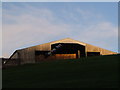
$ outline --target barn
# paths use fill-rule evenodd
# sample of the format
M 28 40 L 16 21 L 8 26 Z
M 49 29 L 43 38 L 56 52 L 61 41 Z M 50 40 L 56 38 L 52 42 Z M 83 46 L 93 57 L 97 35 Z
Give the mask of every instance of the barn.
M 86 43 L 71 39 L 72 38 L 67 38 L 59 40 L 43 44 L 30 47 L 17 50 L 10 56 L 9 60 L 3 63 L 9 63 L 9 61 L 14 61 L 18 64 L 34 63 L 44 61 L 60 59 L 74 59 L 83 57 L 94 56 L 105 55 L 116 54 L 118 53 L 114 52 L 95 46 L 91 45 Z

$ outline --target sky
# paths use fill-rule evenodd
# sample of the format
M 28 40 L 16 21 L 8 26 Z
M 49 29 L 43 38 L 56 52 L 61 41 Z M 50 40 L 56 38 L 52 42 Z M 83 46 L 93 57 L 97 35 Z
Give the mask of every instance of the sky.
M 15 50 L 24 48 L 41 44 L 56 40 L 62 39 L 65 38 L 71 38 L 77 40 L 103 48 L 116 52 L 118 52 L 118 3 L 116 2 L 43 2 L 13 2 L 3 2 L 2 5 L 2 57 L 10 57 L 10 56 Z

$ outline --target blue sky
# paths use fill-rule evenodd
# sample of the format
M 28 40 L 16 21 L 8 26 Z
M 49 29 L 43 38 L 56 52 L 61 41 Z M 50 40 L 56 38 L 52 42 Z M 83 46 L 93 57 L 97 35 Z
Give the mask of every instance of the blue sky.
M 110 50 L 117 52 L 118 52 L 118 3 L 116 2 L 87 2 L 58 2 L 55 3 L 51 2 L 47 3 L 49 2 L 44 3 L 40 2 L 35 3 L 35 2 L 28 3 L 28 2 L 24 3 L 20 2 L 16 3 L 8 3 L 4 2 L 2 5 L 3 9 L 2 7 L 3 13 L 2 11 L 3 18 L 2 16 L 3 22 L 2 21 L 3 27 L 3 55 L 4 57 L 8 57 L 17 49 L 23 48 L 40 44 L 69 37 L 73 39 L 77 40 L 97 46 Z

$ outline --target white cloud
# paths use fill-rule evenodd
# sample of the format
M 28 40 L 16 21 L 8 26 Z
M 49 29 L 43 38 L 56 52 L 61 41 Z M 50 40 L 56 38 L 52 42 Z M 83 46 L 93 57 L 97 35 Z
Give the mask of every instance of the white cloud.
M 97 46 L 99 46 L 103 48 L 105 48 L 111 50 L 115 50 L 115 47 L 117 50 L 118 44 L 118 28 L 110 23 L 111 22 L 101 22 L 92 26 L 87 27 L 82 33 L 80 32 L 79 31 L 79 36 L 75 36 L 75 38 L 81 38 L 81 40 L 88 43 L 93 44 Z
M 89 42 L 87 43 L 91 42 L 95 44 L 98 43 L 96 40 L 99 40 L 99 42 L 102 40 L 101 45 L 104 43 L 103 47 L 107 42 L 105 41 L 110 38 L 117 38 L 117 28 L 111 23 L 106 21 L 98 22 L 96 24 L 89 21 L 90 25 L 88 24 L 84 26 L 81 26 L 82 22 L 78 23 L 80 24 L 75 25 L 63 22 L 56 17 L 52 11 L 51 10 L 42 8 L 43 9 L 39 9 L 29 6 L 26 7 L 27 9 L 19 12 L 23 13 L 19 15 L 16 15 L 10 14 L 10 11 L 6 10 L 3 11 L 4 16 L 3 17 L 4 20 L 3 25 L 3 55 L 7 57 L 11 54 L 12 54 L 14 50 L 20 48 L 38 44 L 40 43 L 44 43 L 48 41 L 50 41 L 56 38 L 61 39 L 59 38 L 69 37 L 79 40 Z M 87 17 L 89 13 L 89 17 L 93 18 L 93 16 L 92 14 L 88 12 L 80 11 L 79 13 L 86 18 L 88 18 Z M 73 16 L 74 18 L 74 20 L 78 20 L 74 16 L 75 16 L 72 12 L 71 17 L 68 18 L 71 19 L 72 19 Z M 21 8 L 17 8 L 16 10 L 21 10 Z M 54 22 L 59 22 L 60 21 L 60 23 L 56 23 Z M 32 11 L 27 11 L 29 9 Z M 114 46 L 109 46 L 110 48 Z M 69 16 L 69 13 L 68 14 Z

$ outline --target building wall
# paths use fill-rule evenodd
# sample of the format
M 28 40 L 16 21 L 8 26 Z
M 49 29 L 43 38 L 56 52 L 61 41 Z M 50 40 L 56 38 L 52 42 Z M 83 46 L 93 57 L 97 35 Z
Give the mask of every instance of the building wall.
M 20 59 L 21 63 L 20 61 L 21 64 L 30 63 L 35 63 L 35 51 L 34 53 L 35 49 L 36 48 L 33 47 L 24 49 L 18 51 L 18 59 Z
M 50 56 L 47 58 L 44 57 L 44 55 L 39 55 L 35 57 L 36 62 L 47 61 L 49 61 L 59 59 L 76 59 L 76 54 L 54 54 L 56 55 Z
M 68 38 L 65 39 L 59 40 L 51 42 L 50 43 L 50 44 L 61 43 L 75 43 L 85 46 L 87 44 L 76 40 L 75 40 Z
M 101 48 L 88 44 L 86 44 L 86 52 L 100 52 L 101 55 L 107 55 L 114 54 L 118 54 L 116 53 L 111 51 Z
M 46 51 L 50 51 L 51 49 L 51 44 L 50 43 L 46 43 L 44 44 L 38 45 L 34 47 L 36 49 L 34 50 Z
M 107 50 L 101 48 L 88 44 L 84 43 L 74 40 L 67 38 L 68 39 L 64 39 L 56 41 L 55 41 L 48 43 L 43 44 L 31 47 L 26 48 L 19 50 L 18 50 L 13 54 L 12 58 L 15 59 L 13 58 L 18 58 L 21 62 L 21 64 L 29 63 L 33 63 L 37 62 L 35 61 L 36 57 L 37 59 L 39 58 L 41 60 L 45 60 L 44 57 L 45 56 L 41 56 L 37 57 L 35 55 L 35 51 L 50 51 L 51 49 L 51 45 L 57 43 L 77 43 L 86 47 L 85 49 L 86 53 L 89 52 L 100 52 L 101 55 L 118 54 L 117 53 Z M 64 55 L 66 54 L 62 55 L 64 54 L 58 55 L 57 54 L 48 58 L 49 60 L 52 59 L 58 59 L 58 57 L 62 59 L 67 58 L 65 59 L 72 58 L 76 58 L 75 55 Z
M 55 54 L 55 58 L 58 59 L 76 59 L 76 54 Z
M 46 43 L 44 44 L 43 44 L 31 47 L 19 50 L 18 50 L 16 54 L 14 54 L 12 58 L 16 58 L 20 59 L 21 63 L 21 64 L 28 63 L 35 63 L 36 62 L 35 59 L 36 59 L 35 52 L 36 50 L 41 51 L 50 51 L 51 49 L 51 43 Z M 86 52 L 100 52 L 101 56 L 102 55 L 117 54 L 111 51 L 100 48 L 89 44 L 86 44 Z M 71 58 L 69 59 L 76 58 L 74 54 L 74 56 L 70 55 L 60 54 L 62 55 L 51 56 L 47 59 L 49 60 L 50 59 L 64 59 L 67 58 L 65 59 Z M 43 61 L 46 60 L 42 57 L 44 56 L 41 56 L 37 57 L 37 61 L 38 59 L 38 58 Z

